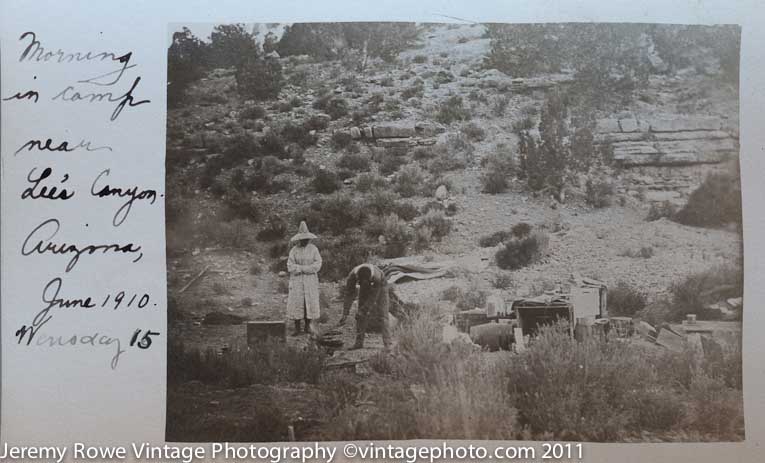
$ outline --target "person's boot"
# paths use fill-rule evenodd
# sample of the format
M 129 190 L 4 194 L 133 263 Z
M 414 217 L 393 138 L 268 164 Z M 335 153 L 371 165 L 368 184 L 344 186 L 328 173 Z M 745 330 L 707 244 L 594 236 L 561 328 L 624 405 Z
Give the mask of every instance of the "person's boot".
M 294 330 L 292 334 L 292 336 L 296 336 L 300 335 L 301 331 L 301 327 L 300 320 L 294 320 Z
M 311 320 L 309 319 L 305 319 L 305 332 L 306 334 L 310 334 L 312 333 L 311 324 Z

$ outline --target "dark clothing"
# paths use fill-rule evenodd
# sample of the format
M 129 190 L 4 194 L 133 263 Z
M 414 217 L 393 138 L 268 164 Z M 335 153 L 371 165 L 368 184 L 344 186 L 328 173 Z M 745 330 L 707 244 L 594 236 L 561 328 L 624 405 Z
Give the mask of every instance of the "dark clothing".
M 354 299 L 358 296 L 358 309 L 356 317 L 357 330 L 356 347 L 362 347 L 368 325 L 372 320 L 380 323 L 384 346 L 388 348 L 390 344 L 390 336 L 388 320 L 389 303 L 388 288 L 387 282 L 383 273 L 379 268 L 369 264 L 364 264 L 353 269 L 347 278 L 343 311 L 343 316 L 347 317 Z M 363 267 L 369 268 L 372 276 L 367 284 L 359 283 L 358 270 Z M 357 283 L 359 287 L 357 292 Z

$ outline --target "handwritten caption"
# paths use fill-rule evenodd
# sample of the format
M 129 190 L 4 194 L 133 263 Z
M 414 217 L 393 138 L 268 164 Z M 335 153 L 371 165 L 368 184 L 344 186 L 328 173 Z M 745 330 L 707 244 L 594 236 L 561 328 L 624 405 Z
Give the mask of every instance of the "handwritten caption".
M 19 254 L 30 259 L 30 265 L 61 266 L 61 274 L 40 284 L 40 304 L 33 308 L 26 323 L 12 328 L 17 344 L 37 348 L 64 348 L 72 346 L 111 350 L 110 369 L 118 368 L 121 356 L 132 349 L 149 350 L 160 332 L 147 326 L 125 327 L 106 326 L 99 332 L 71 333 L 60 334 L 55 328 L 56 313 L 80 311 L 85 316 L 92 311 L 125 311 L 156 310 L 157 304 L 151 294 L 118 290 L 101 294 L 74 294 L 67 289 L 67 279 L 84 259 L 123 259 L 126 271 L 144 258 L 144 252 L 141 243 L 121 242 L 106 237 L 100 242 L 67 242 L 59 237 L 77 235 L 77 227 L 94 227 L 105 235 L 128 221 L 135 207 L 153 207 L 163 195 L 153 188 L 115 184 L 110 168 L 96 168 L 97 173 L 87 178 L 82 169 L 67 170 L 52 166 L 54 158 L 58 166 L 65 164 L 80 152 L 118 153 L 121 149 L 108 140 L 91 141 L 88 133 L 66 139 L 56 139 L 45 134 L 46 126 L 39 126 L 39 137 L 20 140 L 12 154 L 13 172 L 20 171 L 25 175 L 24 187 L 16 193 L 23 204 L 47 202 L 57 205 L 76 202 L 82 198 L 92 198 L 103 203 L 108 215 L 102 224 L 83 223 L 71 214 L 41 216 L 18 245 Z M 49 111 L 52 105 L 64 105 L 73 118 L 79 113 L 96 111 L 103 116 L 105 124 L 119 124 L 121 115 L 128 111 L 137 111 L 152 101 L 141 97 L 141 77 L 132 51 L 63 50 L 47 43 L 33 31 L 25 31 L 18 39 L 17 61 L 23 72 L 34 71 L 23 87 L 0 96 L 12 114 L 16 105 L 26 105 L 39 115 Z M 51 92 L 41 82 L 53 75 L 66 78 L 67 84 Z M 36 207 L 21 206 L 34 215 Z M 115 334 L 117 328 L 125 331 Z

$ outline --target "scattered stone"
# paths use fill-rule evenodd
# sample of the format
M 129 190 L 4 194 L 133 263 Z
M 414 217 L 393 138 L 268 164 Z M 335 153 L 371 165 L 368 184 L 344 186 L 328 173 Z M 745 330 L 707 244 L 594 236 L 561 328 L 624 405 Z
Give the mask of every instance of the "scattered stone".
M 436 199 L 440 200 L 442 201 L 447 199 L 448 197 L 448 190 L 445 185 L 439 185 L 436 190 L 435 195 Z
M 397 126 L 391 125 L 389 126 L 375 126 L 372 128 L 373 132 L 375 138 L 408 138 L 416 136 L 415 128 L 410 126 Z
M 278 274 L 279 277 L 285 277 L 287 276 L 287 272 L 283 271 L 280 271 Z

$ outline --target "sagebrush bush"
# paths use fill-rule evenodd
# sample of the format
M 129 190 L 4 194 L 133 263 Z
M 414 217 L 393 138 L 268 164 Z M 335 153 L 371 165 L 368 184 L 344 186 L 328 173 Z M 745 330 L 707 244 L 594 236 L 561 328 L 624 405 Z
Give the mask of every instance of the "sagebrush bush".
M 395 191 L 399 193 L 402 197 L 413 197 L 419 193 L 426 178 L 425 172 L 416 164 L 410 164 L 400 169 L 395 178 Z
M 518 238 L 522 238 L 527 236 L 531 233 L 532 227 L 528 223 L 520 222 L 516 224 L 511 228 L 511 233 L 514 237 Z
M 440 211 L 430 210 L 419 219 L 416 225 L 417 228 L 427 227 L 430 231 L 432 239 L 439 241 L 451 232 L 452 224 L 451 220 L 446 217 L 444 213 Z
M 309 224 L 312 230 L 315 228 L 317 232 L 329 232 L 338 235 L 350 228 L 361 226 L 366 218 L 366 212 L 360 201 L 356 201 L 348 194 L 336 193 L 327 197 L 317 199 L 311 202 L 308 208 L 298 212 L 297 220 L 292 222 L 298 223 L 303 219 Z
M 284 139 L 289 142 L 295 143 L 303 148 L 313 145 L 318 141 L 318 136 L 310 134 L 312 129 L 305 124 L 296 124 L 289 122 L 281 128 L 281 134 Z
M 456 307 L 461 310 L 470 310 L 485 307 L 487 299 L 487 293 L 473 284 L 466 290 L 465 290 L 458 286 L 453 286 L 446 289 L 441 293 L 441 299 L 454 302 Z
M 687 225 L 705 227 L 713 227 L 730 223 L 741 224 L 742 220 L 741 197 L 741 191 L 739 181 L 735 176 L 727 174 L 710 174 L 698 188 L 692 192 L 685 206 L 675 214 L 674 218 L 677 222 Z
M 266 110 L 262 106 L 256 105 L 249 105 L 240 111 L 239 116 L 240 120 L 253 120 L 262 119 L 266 117 Z
M 261 205 L 250 196 L 246 194 L 235 193 L 228 195 L 224 201 L 224 206 L 221 212 L 221 218 L 225 221 L 230 221 L 236 219 L 243 219 L 253 223 L 259 222 L 261 215 Z
M 382 158 L 379 165 L 378 169 L 380 174 L 387 176 L 396 173 L 399 169 L 399 168 L 407 163 L 406 157 L 402 156 L 395 156 L 389 155 Z
M 405 222 L 394 213 L 383 216 L 373 216 L 366 222 L 365 229 L 367 234 L 374 238 L 383 237 L 384 241 L 381 243 L 383 247 L 383 257 L 390 258 L 400 257 L 404 255 L 411 238 L 409 230 Z
M 223 355 L 219 355 L 211 349 L 206 351 L 186 346 L 180 342 L 173 342 L 168 344 L 168 383 L 175 384 L 188 381 L 196 380 L 206 384 L 221 385 L 228 387 L 242 387 L 254 384 L 275 384 L 281 382 L 300 382 L 317 383 L 324 369 L 326 355 L 320 348 L 310 346 L 299 348 L 277 341 L 266 341 L 255 348 L 249 349 L 245 346 L 235 346 Z
M 740 265 L 734 266 L 722 266 L 699 273 L 689 275 L 682 280 L 674 283 L 670 287 L 671 299 L 670 304 L 671 316 L 673 320 L 682 320 L 687 314 L 694 313 L 703 318 L 706 314 L 706 306 L 728 298 L 740 297 L 743 293 L 743 272 Z
M 646 295 L 642 292 L 634 288 L 626 282 L 620 281 L 615 286 L 608 288 L 608 313 L 612 316 L 622 316 L 633 317 L 638 312 L 645 308 L 647 301 Z
M 337 166 L 340 168 L 346 169 L 357 172 L 362 171 L 368 171 L 370 168 L 370 159 L 366 156 L 361 154 L 355 153 L 346 153 L 338 159 Z
M 486 132 L 483 128 L 472 122 L 466 124 L 461 127 L 461 131 L 468 139 L 472 141 L 477 142 L 483 141 L 486 137 Z
M 664 218 L 672 219 L 677 212 L 677 208 L 673 204 L 668 201 L 664 201 L 661 203 L 652 203 L 649 209 L 648 213 L 646 217 L 646 221 L 655 221 Z
M 497 194 L 506 191 L 509 185 L 508 179 L 506 175 L 500 171 L 492 169 L 488 169 L 483 172 L 480 179 L 482 187 L 482 192 L 489 194 Z
M 349 111 L 349 104 L 343 97 L 334 97 L 331 93 L 318 98 L 312 106 L 316 109 L 320 109 L 330 116 L 333 121 L 347 115 Z
M 366 193 L 373 190 L 381 189 L 385 188 L 388 184 L 385 178 L 377 174 L 371 173 L 363 173 L 355 179 L 355 186 L 358 191 L 362 193 Z
M 468 108 L 464 107 L 462 97 L 456 95 L 450 97 L 439 105 L 435 118 L 439 122 L 445 124 L 450 124 L 457 121 L 466 121 L 471 119 L 471 114 Z
M 317 130 L 317 131 L 326 129 L 329 125 L 329 121 L 326 117 L 322 117 L 317 115 L 313 115 L 304 121 L 303 126 L 309 130 Z
M 352 137 L 349 132 L 343 131 L 336 131 L 332 134 L 331 143 L 333 148 L 338 150 L 347 148 L 353 141 Z
M 493 247 L 509 239 L 513 236 L 511 232 L 506 231 L 502 230 L 491 234 L 482 236 L 479 240 L 480 247 Z
M 276 215 L 272 215 L 267 220 L 264 228 L 259 231 L 256 238 L 261 241 L 273 241 L 283 239 L 287 232 L 287 224 L 284 219 Z
M 341 186 L 341 182 L 338 176 L 335 172 L 324 169 L 316 169 L 312 181 L 312 186 L 317 193 L 328 194 L 336 192 Z
M 278 60 L 253 58 L 245 60 L 237 70 L 236 75 L 237 89 L 244 97 L 260 100 L 264 100 L 274 98 L 279 94 L 283 85 L 283 80 L 282 69 Z
M 546 249 L 549 241 L 547 235 L 541 232 L 535 232 L 522 238 L 514 238 L 504 243 L 504 247 L 498 251 L 495 256 L 496 263 L 500 268 L 508 270 L 515 270 L 529 265 L 535 262 L 542 256 Z
M 359 240 L 358 234 L 362 231 L 356 231 L 358 232 L 342 235 L 330 240 L 322 240 L 320 248 L 323 262 L 319 278 L 331 281 L 337 281 L 344 280 L 352 269 L 356 266 L 369 261 L 374 256 L 379 255 L 380 251 L 380 246 L 378 242 L 371 243 L 364 240 Z
M 585 186 L 585 201 L 590 205 L 596 208 L 602 208 L 610 206 L 614 192 L 614 187 L 610 182 L 602 181 L 593 181 L 592 179 L 588 179 Z

